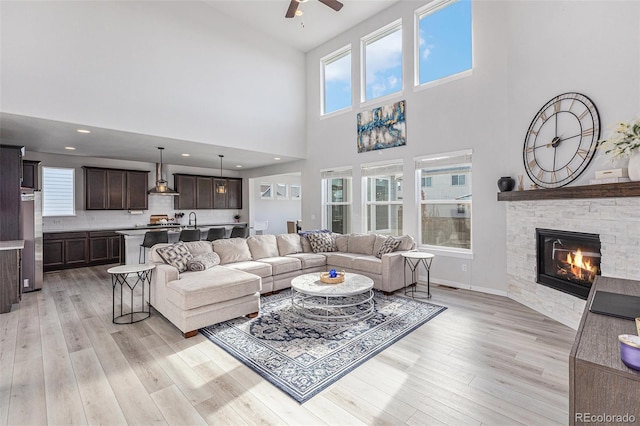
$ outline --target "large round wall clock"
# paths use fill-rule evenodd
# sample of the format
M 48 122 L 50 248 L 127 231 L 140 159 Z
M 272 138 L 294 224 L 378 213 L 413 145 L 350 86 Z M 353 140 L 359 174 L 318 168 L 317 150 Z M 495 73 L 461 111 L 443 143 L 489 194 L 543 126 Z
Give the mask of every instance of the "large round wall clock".
M 529 177 L 538 187 L 549 188 L 555 188 L 564 186 L 575 180 L 587 168 L 595 153 L 600 135 L 600 121 L 598 112 L 593 102 L 585 95 L 573 92 L 569 92 L 556 96 L 544 105 L 534 117 L 526 134 L 523 151 L 524 166 Z

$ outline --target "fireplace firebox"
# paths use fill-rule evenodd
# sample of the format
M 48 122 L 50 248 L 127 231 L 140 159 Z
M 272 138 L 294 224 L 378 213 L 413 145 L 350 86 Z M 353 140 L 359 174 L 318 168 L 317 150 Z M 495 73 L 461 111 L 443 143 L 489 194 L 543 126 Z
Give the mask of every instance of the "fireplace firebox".
M 601 247 L 599 235 L 595 234 L 583 233 L 546 229 L 536 229 L 537 245 L 537 282 L 550 287 L 586 300 L 596 275 L 600 275 Z

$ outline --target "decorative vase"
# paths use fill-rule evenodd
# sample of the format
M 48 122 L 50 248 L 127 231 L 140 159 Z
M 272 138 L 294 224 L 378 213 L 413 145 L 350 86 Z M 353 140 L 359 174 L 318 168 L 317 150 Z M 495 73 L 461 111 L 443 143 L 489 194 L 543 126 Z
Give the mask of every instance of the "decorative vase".
M 501 177 L 498 181 L 497 183 L 498 187 L 501 192 L 505 192 L 512 191 L 515 185 L 515 181 L 513 178 L 509 177 Z
M 628 175 L 630 180 L 635 181 L 640 181 L 640 149 L 636 149 L 631 155 L 629 159 L 628 168 Z

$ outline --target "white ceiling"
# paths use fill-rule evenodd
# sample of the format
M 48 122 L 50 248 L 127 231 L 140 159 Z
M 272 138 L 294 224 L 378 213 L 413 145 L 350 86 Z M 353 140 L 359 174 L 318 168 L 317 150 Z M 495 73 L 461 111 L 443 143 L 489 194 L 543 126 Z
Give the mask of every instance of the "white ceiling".
M 218 153 L 224 155 L 224 169 L 234 169 L 239 163 L 243 170 L 296 160 L 300 159 L 278 154 L 269 154 L 228 147 L 223 147 L 101 128 L 95 128 L 78 123 L 68 123 L 0 112 L 0 136 L 3 144 L 24 145 L 28 151 L 150 162 L 156 162 L 160 159 L 156 147 L 164 146 L 164 163 L 198 167 L 219 167 Z M 284 17 L 290 0 L 201 0 L 215 9 L 297 50 L 307 52 L 392 5 L 400 0 L 342 0 L 344 6 L 338 13 L 316 0 L 309 0 L 298 7 L 305 12 L 303 16 L 290 19 Z M 79 128 L 88 128 L 93 132 L 87 135 L 75 132 Z M 75 146 L 75 151 L 65 150 L 65 146 Z M 189 153 L 190 157 L 182 157 L 181 153 Z M 282 159 L 275 160 L 275 155 Z

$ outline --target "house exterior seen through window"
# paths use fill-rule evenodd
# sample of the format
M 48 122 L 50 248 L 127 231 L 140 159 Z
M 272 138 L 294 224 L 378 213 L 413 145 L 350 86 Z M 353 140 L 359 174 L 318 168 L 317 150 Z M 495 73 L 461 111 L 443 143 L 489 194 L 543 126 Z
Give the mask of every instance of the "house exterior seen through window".
M 472 247 L 471 236 L 472 194 L 472 157 L 471 150 L 421 158 L 416 161 L 416 168 L 420 184 L 420 226 L 419 243 L 423 245 L 463 252 L 471 252 Z M 430 185 L 425 185 L 430 177 Z
M 402 162 L 394 162 L 385 164 L 362 166 L 363 185 L 365 189 L 363 214 L 365 219 L 365 232 L 396 236 L 401 235 L 403 230 L 402 211 L 403 196 L 402 192 L 403 182 L 403 167 Z
M 351 232 L 352 186 L 352 171 L 350 168 L 339 170 L 329 170 L 321 172 L 322 182 L 322 192 L 323 206 L 322 227 L 336 233 L 347 234 Z
M 472 69 L 472 0 L 437 0 L 416 11 L 416 20 L 417 26 L 416 33 L 416 85 L 422 85 L 464 72 Z

